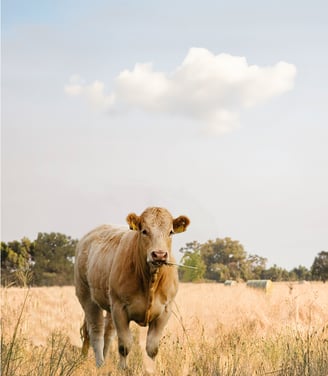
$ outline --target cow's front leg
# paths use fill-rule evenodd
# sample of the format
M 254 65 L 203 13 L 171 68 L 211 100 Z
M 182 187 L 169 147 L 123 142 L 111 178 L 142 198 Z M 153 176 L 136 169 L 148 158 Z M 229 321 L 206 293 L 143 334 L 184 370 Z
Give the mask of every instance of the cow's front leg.
M 118 348 L 120 356 L 120 362 L 119 364 L 122 369 L 126 369 L 127 365 L 126 357 L 130 351 L 132 344 L 132 336 L 129 327 L 129 321 L 127 313 L 124 307 L 121 303 L 113 303 L 112 315 L 117 334 L 118 338 Z
M 158 352 L 159 344 L 159 342 L 161 338 L 163 330 L 166 325 L 171 314 L 171 310 L 170 306 L 166 306 L 165 309 L 161 315 L 155 320 L 151 322 L 150 321 L 148 332 L 147 334 L 146 349 L 148 356 L 153 360 L 154 360 Z

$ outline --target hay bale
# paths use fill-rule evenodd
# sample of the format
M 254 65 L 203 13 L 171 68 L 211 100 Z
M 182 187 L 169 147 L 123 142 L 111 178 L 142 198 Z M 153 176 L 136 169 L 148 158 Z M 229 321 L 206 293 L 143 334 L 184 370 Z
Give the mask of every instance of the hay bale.
M 272 282 L 271 280 L 248 280 L 246 284 L 247 287 L 255 288 L 264 291 L 265 293 L 269 293 L 271 292 L 273 287 Z
M 227 280 L 224 282 L 224 286 L 236 286 L 237 284 L 237 282 L 233 280 Z

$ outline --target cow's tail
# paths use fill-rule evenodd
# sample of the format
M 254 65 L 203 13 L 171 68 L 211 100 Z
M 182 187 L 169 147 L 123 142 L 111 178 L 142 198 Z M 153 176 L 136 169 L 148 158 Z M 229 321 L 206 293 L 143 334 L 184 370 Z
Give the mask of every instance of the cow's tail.
M 90 340 L 88 331 L 87 327 L 87 323 L 85 319 L 84 322 L 81 328 L 80 329 L 81 340 L 83 341 L 82 348 L 82 354 L 83 356 L 87 356 L 90 345 Z

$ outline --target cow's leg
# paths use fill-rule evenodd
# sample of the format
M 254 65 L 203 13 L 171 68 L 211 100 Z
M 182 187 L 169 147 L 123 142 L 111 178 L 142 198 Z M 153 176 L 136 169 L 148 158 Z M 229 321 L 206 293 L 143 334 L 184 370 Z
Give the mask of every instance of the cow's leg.
M 171 310 L 170 307 L 166 307 L 163 313 L 155 320 L 149 323 L 149 327 L 147 335 L 146 347 L 146 351 L 149 357 L 153 360 L 154 360 L 158 352 L 159 344 L 159 342 L 161 338 L 163 330 L 165 327 L 171 314 Z
M 89 335 L 90 339 L 90 343 L 93 349 L 95 354 L 96 362 L 97 367 L 100 367 L 104 362 L 104 358 L 103 354 L 104 348 L 104 320 L 103 311 L 97 304 L 90 300 L 84 307 Z
M 104 352 L 103 350 L 104 359 L 105 359 L 109 349 L 111 341 L 115 334 L 115 329 L 111 315 L 111 313 L 109 312 L 107 312 L 105 320 L 105 325 L 104 344 Z
M 90 344 L 89 332 L 88 334 L 88 332 L 86 319 L 84 319 L 84 321 L 83 325 L 80 330 L 81 337 L 83 341 L 82 350 L 82 354 L 83 356 L 87 356 Z
M 147 355 L 145 356 L 143 360 L 145 372 L 148 375 L 153 375 L 155 372 L 155 358 L 158 352 L 159 344 L 164 329 L 167 323 L 170 316 L 171 312 L 167 307 L 163 313 L 155 320 L 149 323 L 149 328 L 147 333 L 146 346 L 146 351 Z
M 120 356 L 120 362 L 119 364 L 122 369 L 125 369 L 127 366 L 126 358 L 131 348 L 132 344 L 132 337 L 131 333 L 129 329 L 129 321 L 127 313 L 122 305 L 118 303 L 114 303 L 112 307 L 112 315 L 118 337 L 118 348 Z

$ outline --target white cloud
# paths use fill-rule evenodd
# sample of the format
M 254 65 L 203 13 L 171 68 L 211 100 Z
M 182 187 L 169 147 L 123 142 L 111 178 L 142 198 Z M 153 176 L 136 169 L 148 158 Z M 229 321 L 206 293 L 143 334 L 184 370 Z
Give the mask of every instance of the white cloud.
M 94 109 L 105 111 L 109 109 L 114 105 L 115 101 L 115 94 L 105 95 L 104 91 L 105 87 L 104 83 L 100 81 L 96 80 L 90 85 L 86 85 L 85 81 L 78 75 L 73 75 L 70 79 L 69 84 L 65 86 L 65 91 L 68 95 L 73 96 L 82 96 L 86 98 L 87 102 L 91 104 Z
M 84 96 L 94 107 L 104 110 L 113 109 L 120 105 L 139 108 L 146 111 L 180 115 L 204 123 L 211 132 L 223 133 L 228 132 L 239 126 L 239 114 L 242 109 L 252 107 L 288 91 L 293 88 L 296 74 L 296 66 L 282 61 L 272 66 L 264 67 L 248 64 L 246 58 L 224 54 L 215 55 L 204 48 L 191 48 L 181 65 L 174 72 L 168 73 L 154 71 L 152 63 L 136 64 L 133 70 L 123 70 L 115 80 L 115 87 L 112 94 L 106 96 L 104 84 L 98 80 L 87 86 L 79 76 L 72 76 L 70 82 L 65 88 L 66 93 L 73 96 Z

